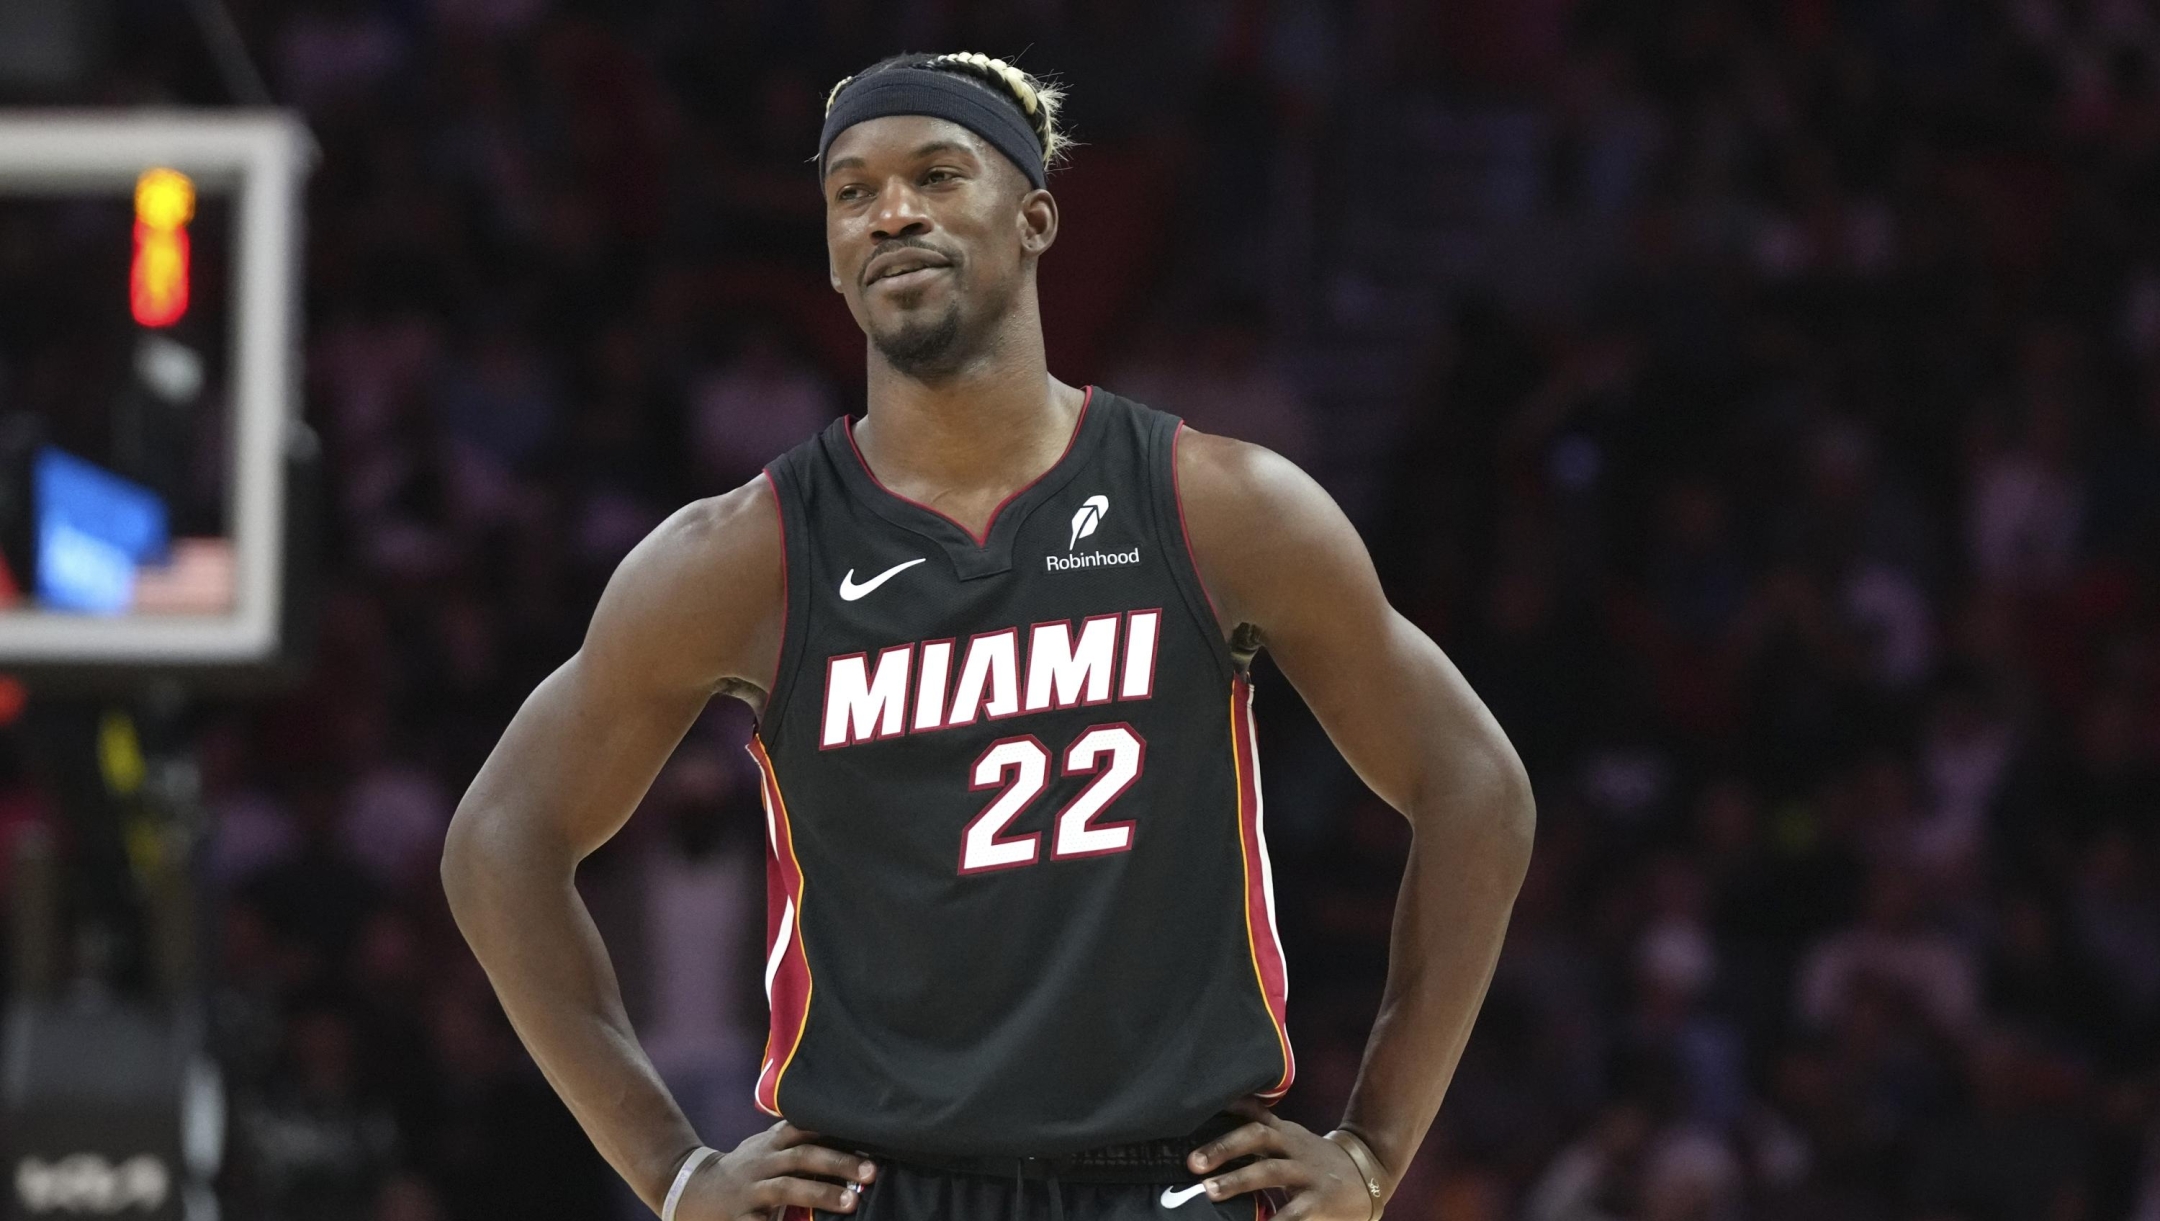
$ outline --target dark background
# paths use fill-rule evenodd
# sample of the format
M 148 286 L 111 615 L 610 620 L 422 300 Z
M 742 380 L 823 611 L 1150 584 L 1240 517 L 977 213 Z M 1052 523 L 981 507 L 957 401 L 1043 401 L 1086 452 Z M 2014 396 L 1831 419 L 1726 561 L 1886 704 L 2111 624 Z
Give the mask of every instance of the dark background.
M 1405 1221 L 1722 1221 L 1729 1218 L 2102 1221 L 2160 1216 L 2160 16 L 2136 0 L 1359 0 L 622 0 L 236 0 L 233 13 L 278 102 L 303 109 L 324 151 L 308 203 L 307 413 L 327 444 L 330 532 L 322 643 L 306 685 L 271 704 L 214 708 L 202 733 L 216 891 L 215 1036 L 236 1092 L 227 1215 L 331 1221 L 630 1216 L 630 1205 L 526 1060 L 446 915 L 433 868 L 449 810 L 520 699 L 572 650 L 612 564 L 676 504 L 737 485 L 771 455 L 861 399 L 862 342 L 826 282 L 813 154 L 823 96 L 837 79 L 896 49 L 981 50 L 1065 80 L 1077 150 L 1053 181 L 1066 229 L 1041 270 L 1052 369 L 1278 448 L 1314 470 L 1361 526 L 1397 602 L 1450 651 L 1514 737 L 1539 789 L 1539 843 L 1492 993 L 1434 1134 L 1388 1213 Z M 584 880 L 652 1052 L 714 1144 L 743 1134 L 762 1023 L 758 817 L 738 709 L 716 707 Z M 1263 751 L 1301 1076 L 1283 1111 L 1321 1128 L 1339 1114 L 1377 996 L 1405 825 L 1356 785 L 1278 676 L 1262 675 Z M 230 101 L 184 5 L 87 2 L 83 70 L 14 100 L 109 105 Z M 35 785 L 0 792 L 10 826 L 52 816 Z

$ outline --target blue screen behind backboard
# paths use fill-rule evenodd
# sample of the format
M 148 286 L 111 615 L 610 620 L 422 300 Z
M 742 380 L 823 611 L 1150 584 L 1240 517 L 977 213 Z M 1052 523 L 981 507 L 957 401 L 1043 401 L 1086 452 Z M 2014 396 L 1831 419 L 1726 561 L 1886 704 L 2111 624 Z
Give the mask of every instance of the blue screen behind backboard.
M 37 558 L 36 586 L 39 599 L 51 608 L 98 614 L 124 613 L 132 603 L 135 571 L 138 564 L 163 558 L 168 542 L 167 511 L 162 499 L 148 489 L 49 445 L 39 451 L 35 463 Z

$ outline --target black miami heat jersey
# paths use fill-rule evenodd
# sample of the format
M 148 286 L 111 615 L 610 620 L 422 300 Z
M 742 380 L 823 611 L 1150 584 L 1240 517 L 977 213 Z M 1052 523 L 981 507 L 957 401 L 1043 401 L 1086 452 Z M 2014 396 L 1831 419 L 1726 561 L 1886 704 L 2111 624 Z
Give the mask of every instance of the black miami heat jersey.
M 1174 476 L 1179 419 L 1090 386 L 1067 450 L 1047 472 L 999 506 L 982 537 L 881 485 L 860 456 L 845 417 L 767 468 L 785 531 L 787 612 L 780 666 L 751 751 L 764 772 L 768 828 L 770 1035 L 756 1089 L 759 1106 L 808 1129 L 875 1147 L 952 1155 L 1055 1155 L 1112 1143 L 1184 1134 L 1240 1095 L 1280 1096 L 1293 1075 L 1246 676 L 1224 643 L 1185 536 Z

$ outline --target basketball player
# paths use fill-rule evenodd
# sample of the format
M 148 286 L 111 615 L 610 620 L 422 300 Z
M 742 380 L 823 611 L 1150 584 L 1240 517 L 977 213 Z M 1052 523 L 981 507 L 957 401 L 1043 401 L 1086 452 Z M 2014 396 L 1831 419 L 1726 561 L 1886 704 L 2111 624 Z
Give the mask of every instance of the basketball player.
M 1035 277 L 1060 224 L 1044 175 L 1059 151 L 1056 91 L 1003 62 L 973 54 L 884 60 L 833 90 L 819 151 L 832 282 L 868 338 L 868 408 L 786 453 L 748 486 L 680 510 L 626 558 L 600 602 L 582 649 L 531 694 L 459 806 L 443 867 L 453 910 L 532 1055 L 611 1164 L 667 1221 L 731 1221 L 800 1209 L 897 1221 L 1236 1217 L 1375 1218 L 1433 1119 L 1486 989 L 1529 850 L 1533 817 L 1527 782 L 1509 742 L 1436 645 L 1387 605 L 1359 537 L 1317 484 L 1270 451 L 1183 428 L 1175 417 L 1047 372 Z M 620 828 L 700 710 L 717 691 L 751 703 L 767 814 L 771 1029 L 755 1098 L 782 1122 L 723 1154 L 702 1146 L 634 1040 L 606 952 L 572 884 L 576 864 Z M 1341 1128 L 1322 1136 L 1268 1111 L 1294 1076 L 1252 729 L 1250 659 L 1267 648 L 1364 780 L 1413 824 L 1383 1005 Z

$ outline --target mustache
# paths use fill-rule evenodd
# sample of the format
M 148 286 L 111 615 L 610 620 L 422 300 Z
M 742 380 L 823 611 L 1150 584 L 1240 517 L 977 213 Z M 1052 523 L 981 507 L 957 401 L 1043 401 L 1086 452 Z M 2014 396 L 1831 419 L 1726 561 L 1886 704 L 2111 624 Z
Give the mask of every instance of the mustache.
M 961 260 L 957 254 L 946 250 L 921 237 L 899 237 L 887 241 L 877 246 L 858 274 L 858 283 L 865 285 L 868 268 L 881 257 L 889 253 L 904 249 L 921 250 L 938 256 L 957 268 Z

